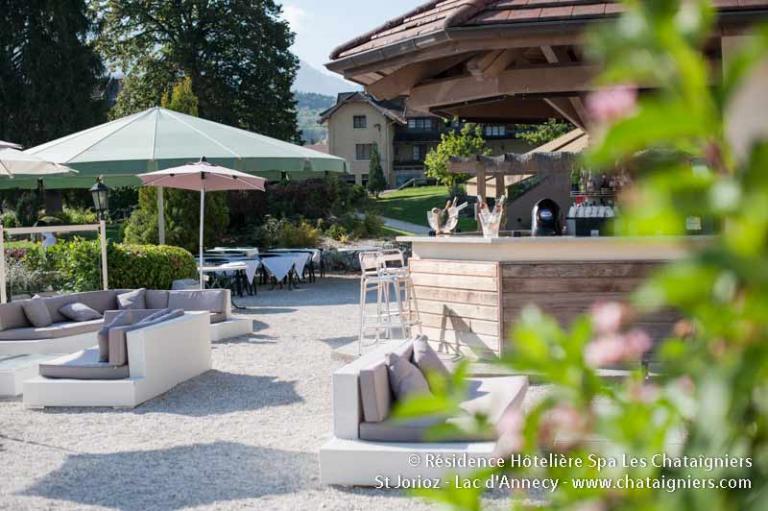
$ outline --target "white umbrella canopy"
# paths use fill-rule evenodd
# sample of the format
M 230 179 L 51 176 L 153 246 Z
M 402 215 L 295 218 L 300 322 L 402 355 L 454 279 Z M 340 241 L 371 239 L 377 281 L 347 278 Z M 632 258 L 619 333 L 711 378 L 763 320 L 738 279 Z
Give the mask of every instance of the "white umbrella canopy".
M 0 149 L 10 148 L 19 150 L 23 148 L 20 144 L 16 144 L 11 142 L 0 140 Z
M 10 176 L 19 175 L 43 176 L 76 173 L 78 172 L 66 166 L 46 160 L 30 154 L 11 148 L 0 149 L 0 175 Z
M 262 178 L 231 169 L 211 164 L 203 157 L 199 162 L 191 163 L 178 167 L 137 175 L 145 186 L 174 188 L 200 192 L 199 259 L 199 266 L 203 267 L 204 217 L 205 191 L 250 190 L 264 191 L 266 180 Z M 204 287 L 203 276 L 203 270 L 199 269 L 200 289 Z

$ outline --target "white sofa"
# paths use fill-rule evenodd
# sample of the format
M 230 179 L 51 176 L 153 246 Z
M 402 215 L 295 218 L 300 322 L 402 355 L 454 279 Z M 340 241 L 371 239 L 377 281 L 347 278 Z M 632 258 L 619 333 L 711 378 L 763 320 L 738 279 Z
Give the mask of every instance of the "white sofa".
M 325 484 L 352 486 L 381 486 L 383 480 L 397 481 L 398 477 L 407 479 L 445 477 L 451 472 L 460 473 L 472 472 L 472 469 L 448 469 L 436 467 L 430 463 L 429 459 L 490 458 L 496 445 L 494 441 L 425 442 L 421 441 L 370 441 L 361 438 L 361 423 L 366 427 L 362 436 L 370 434 L 387 435 L 387 426 L 372 428 L 364 420 L 360 371 L 381 363 L 389 352 L 404 353 L 410 341 L 390 341 L 338 370 L 333 375 L 333 436 L 320 449 L 320 467 L 321 481 Z M 528 378 L 523 376 L 507 376 L 499 378 L 486 378 L 472 379 L 476 395 L 469 400 L 502 401 L 504 409 L 521 406 L 528 387 Z M 396 423 L 391 429 L 393 439 L 398 436 Z M 478 398 L 481 393 L 486 396 Z
M 66 304 L 77 302 L 83 303 L 103 314 L 107 311 L 118 309 L 117 295 L 131 290 L 105 290 L 52 296 L 43 298 L 54 321 L 51 326 L 38 328 L 30 324 L 23 310 L 24 300 L 0 305 L 0 355 L 53 354 L 65 354 L 88 348 L 96 344 L 96 337 L 103 324 L 102 319 L 80 322 L 70 321 L 60 314 L 59 308 Z M 146 290 L 146 305 L 148 309 L 161 309 L 169 306 L 186 310 L 209 310 L 211 340 L 216 341 L 252 333 L 252 319 L 233 317 L 231 305 L 230 290 L 194 290 L 188 291 Z M 177 298 L 187 297 L 181 307 L 169 302 L 171 294 Z
M 23 404 L 27 408 L 78 406 L 134 407 L 173 388 L 180 383 L 203 373 L 211 369 L 211 337 L 209 327 L 209 313 L 203 312 L 185 312 L 180 317 L 125 332 L 125 342 L 127 349 L 127 375 L 118 379 L 73 379 L 38 376 L 25 381 L 23 385 Z M 94 350 L 87 350 L 73 356 L 86 360 Z M 58 360 L 63 367 L 74 357 L 70 355 Z

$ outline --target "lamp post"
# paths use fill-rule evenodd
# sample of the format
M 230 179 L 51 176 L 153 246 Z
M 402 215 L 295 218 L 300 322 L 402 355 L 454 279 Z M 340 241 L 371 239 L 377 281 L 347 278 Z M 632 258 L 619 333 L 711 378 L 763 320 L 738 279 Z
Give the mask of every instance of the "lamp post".
M 97 178 L 96 183 L 89 189 L 94 203 L 94 207 L 96 210 L 100 220 L 104 219 L 108 210 L 108 197 L 110 189 L 107 185 L 104 184 L 101 176 Z

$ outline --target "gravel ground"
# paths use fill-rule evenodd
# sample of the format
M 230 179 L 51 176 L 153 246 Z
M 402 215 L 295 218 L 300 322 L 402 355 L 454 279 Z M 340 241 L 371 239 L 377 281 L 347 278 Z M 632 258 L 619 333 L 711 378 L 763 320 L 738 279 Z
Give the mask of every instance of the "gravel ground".
M 434 505 L 393 490 L 349 489 L 320 485 L 318 451 L 331 432 L 331 373 L 344 363 L 331 358 L 332 349 L 356 342 L 358 279 L 329 277 L 296 290 L 260 290 L 257 297 L 237 300 L 248 308 L 242 314 L 253 319 L 254 334 L 213 344 L 213 370 L 131 410 L 73 408 L 41 411 L 24 410 L 19 399 L 0 398 L 0 509 L 117 509 L 131 511 L 192 509 L 329 510 L 398 510 L 435 509 Z M 488 500 L 489 508 L 504 508 L 507 500 L 500 495 Z
M 314 509 L 375 510 L 432 509 L 429 504 L 394 491 L 326 487 L 319 483 L 318 449 L 330 434 L 331 414 L 330 374 L 343 363 L 332 360 L 331 349 L 356 341 L 357 279 L 329 277 L 297 290 L 265 290 L 244 301 L 254 322 L 253 335 L 213 344 L 213 370 L 133 410 L 93 409 L 24 410 L 19 399 L 0 399 L 0 509 L 118 509 L 127 511 L 194 509 L 310 510 Z

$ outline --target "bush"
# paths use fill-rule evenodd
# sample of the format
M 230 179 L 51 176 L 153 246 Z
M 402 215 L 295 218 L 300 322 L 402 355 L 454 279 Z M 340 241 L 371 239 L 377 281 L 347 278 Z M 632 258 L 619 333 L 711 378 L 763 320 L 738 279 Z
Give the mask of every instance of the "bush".
M 137 288 L 170 289 L 173 280 L 195 277 L 197 273 L 195 260 L 191 253 L 179 247 L 166 246 L 119 244 L 110 243 L 107 249 L 109 288 Z M 32 270 L 37 266 L 44 270 L 52 268 L 60 275 L 61 290 L 74 291 L 92 290 L 101 288 L 101 274 L 100 247 L 97 240 L 76 239 L 68 242 L 60 242 L 49 248 L 47 253 L 42 258 L 37 251 L 28 251 L 24 259 L 25 264 Z
M 18 217 L 14 211 L 4 211 L 0 217 L 0 223 L 2 223 L 3 227 L 8 228 L 18 227 L 20 225 Z
M 320 230 L 304 220 L 294 223 L 286 219 L 277 219 L 268 215 L 263 223 L 255 229 L 254 240 L 257 246 L 265 248 L 273 248 L 277 247 L 286 248 L 309 248 L 318 246 L 320 237 Z
M 54 215 L 57 218 L 65 225 L 79 225 L 94 224 L 98 222 L 97 214 L 93 211 L 83 208 L 74 208 L 64 207 L 62 211 Z
M 325 232 L 326 236 L 338 241 L 341 241 L 348 238 L 349 235 L 347 229 L 342 225 L 338 224 L 334 224 L 329 227 Z
M 166 244 L 177 246 L 196 252 L 199 244 L 199 193 L 184 190 L 166 189 L 164 193 L 165 201 L 166 235 Z M 131 215 L 126 223 L 124 233 L 126 242 L 133 244 L 149 244 L 158 242 L 157 224 L 157 193 L 155 188 L 142 188 L 139 192 L 139 206 Z M 205 197 L 205 245 L 209 246 L 215 243 L 226 231 L 229 220 L 229 213 L 226 192 L 208 192 Z

